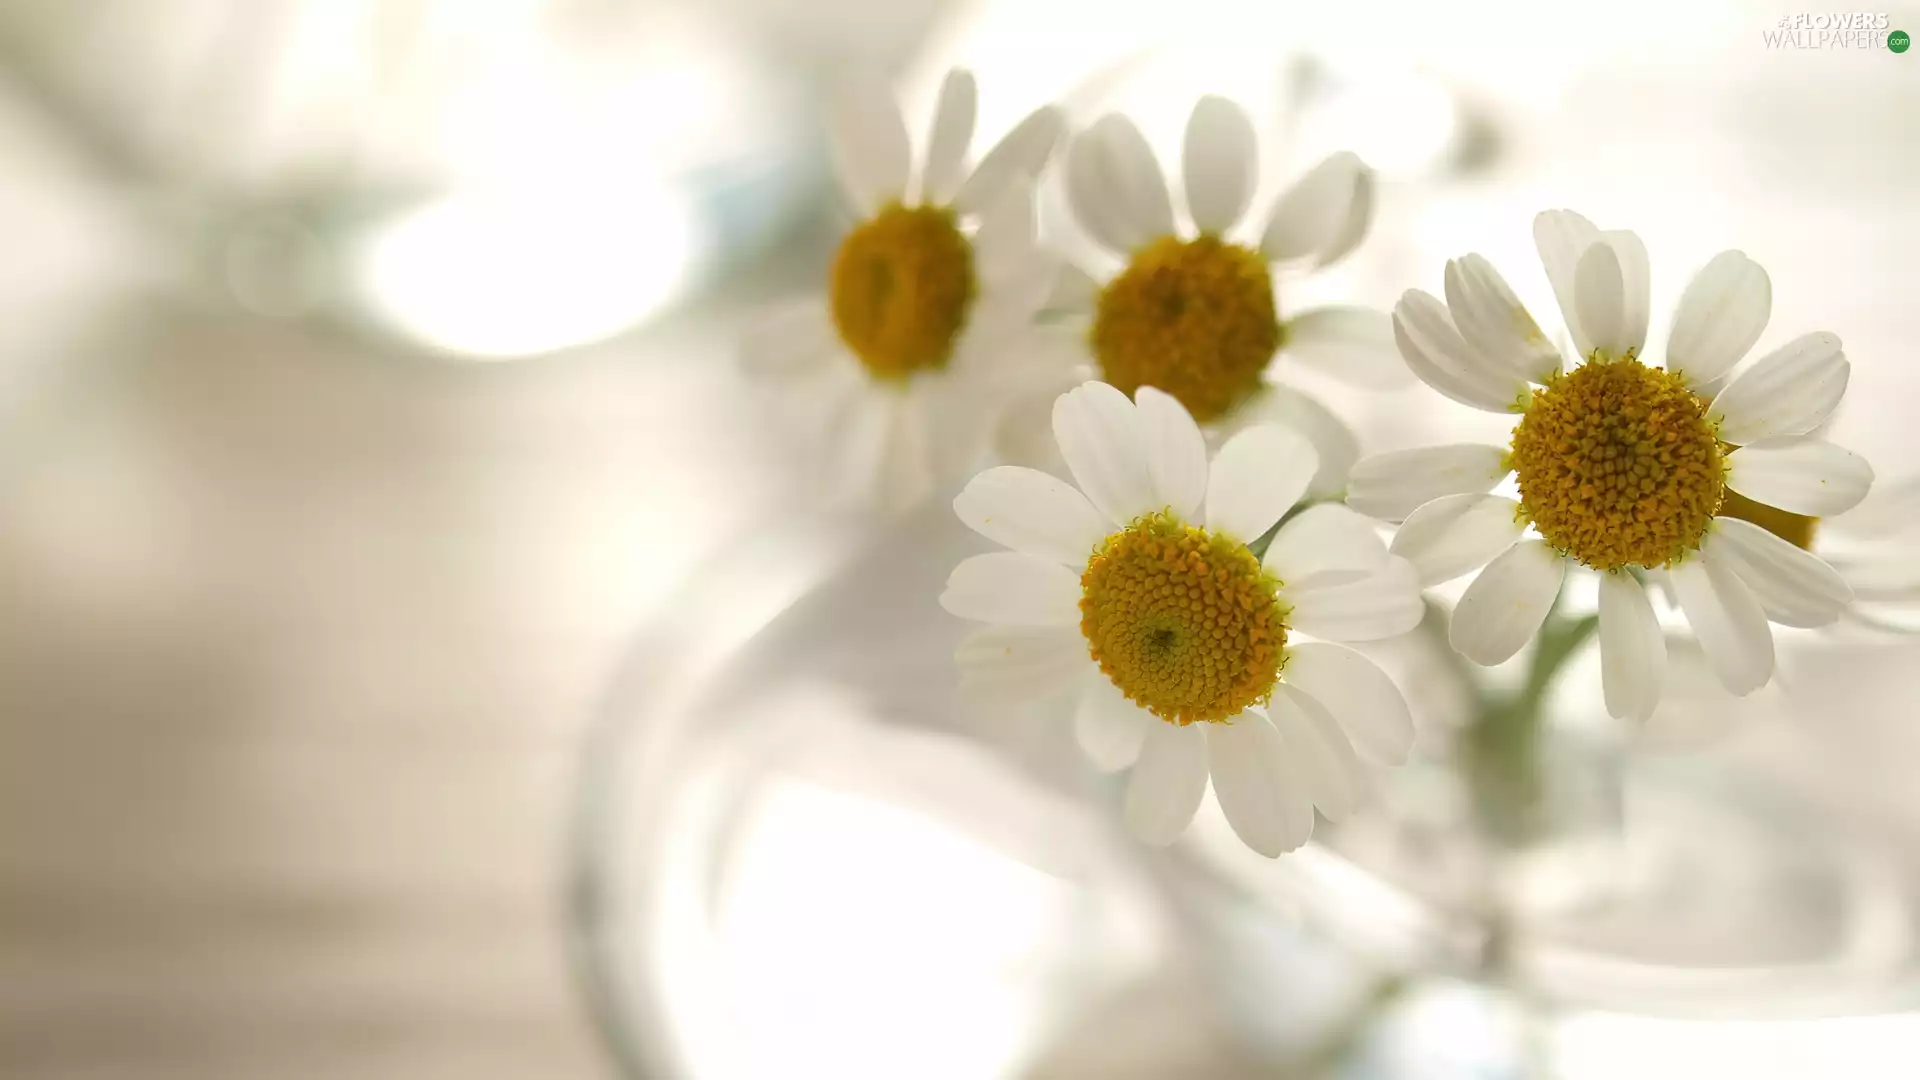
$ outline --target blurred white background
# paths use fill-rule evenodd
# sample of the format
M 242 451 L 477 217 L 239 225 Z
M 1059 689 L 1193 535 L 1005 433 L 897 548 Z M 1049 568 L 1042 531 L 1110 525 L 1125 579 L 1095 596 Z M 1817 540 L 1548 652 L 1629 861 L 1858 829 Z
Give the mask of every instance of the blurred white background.
M 1538 312 L 1553 310 L 1530 247 L 1531 215 L 1557 205 L 1642 234 L 1654 259 L 1655 339 L 1684 280 L 1716 250 L 1740 246 L 1772 273 L 1775 311 L 1762 350 L 1812 328 L 1839 332 L 1855 367 L 1835 436 L 1892 477 L 1920 470 L 1911 298 L 1920 294 L 1920 55 L 1768 46 L 1785 3 L 1271 3 L 1093 4 L 1090 0 L 617 2 L 602 0 L 6 0 L 0 17 L 0 811 L 0 1075 L 33 1079 L 598 1076 L 607 1068 L 568 981 L 558 880 L 577 739 L 633 634 L 728 539 L 776 531 L 808 500 L 730 351 L 755 303 L 814 284 L 835 233 L 818 109 L 826 78 L 849 62 L 891 71 L 915 116 L 950 63 L 973 67 L 982 85 L 981 146 L 1043 100 L 1064 101 L 1079 122 L 1122 107 L 1168 152 L 1194 96 L 1223 91 L 1249 105 L 1281 171 L 1340 147 L 1359 149 L 1387 179 L 1373 238 L 1312 293 L 1386 306 L 1407 286 L 1436 288 L 1444 259 L 1474 249 L 1491 257 Z M 1732 736 L 1732 754 L 1788 747 L 1815 783 L 1878 822 L 1920 822 L 1910 647 L 1807 646 L 1771 705 Z M 1377 450 L 1428 441 L 1473 420 L 1418 395 L 1355 398 L 1329 389 Z M 976 913 L 1014 936 L 1058 900 L 1052 880 L 962 844 L 926 873 L 984 875 L 1014 907 Z M 842 828 L 882 851 L 904 825 L 845 796 L 799 792 L 779 829 Z M 950 943 L 979 1009 L 1019 1008 L 963 936 Z M 1804 1075 L 1784 1051 L 1740 1064 L 1748 1078 Z M 791 942 L 776 905 L 748 909 L 743 929 Z M 1044 221 L 1058 244 L 1077 243 L 1056 199 Z M 792 886 L 776 861 L 758 903 Z M 1191 1029 L 1128 1025 L 1179 1046 Z

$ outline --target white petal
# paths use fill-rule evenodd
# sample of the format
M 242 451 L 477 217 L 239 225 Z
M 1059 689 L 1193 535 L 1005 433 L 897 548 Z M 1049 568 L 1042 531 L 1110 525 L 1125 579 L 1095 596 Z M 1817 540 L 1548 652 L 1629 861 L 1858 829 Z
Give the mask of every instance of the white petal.
M 1097 132 L 1110 169 L 1108 182 L 1119 196 L 1129 222 L 1149 238 L 1172 235 L 1175 231 L 1171 197 L 1164 174 L 1145 137 L 1129 118 L 1111 113 L 1095 123 L 1093 130 Z
M 1107 115 L 1072 140 L 1067 163 L 1067 186 L 1072 207 L 1082 226 L 1094 239 L 1123 256 L 1154 239 L 1173 234 L 1171 203 L 1160 168 L 1143 136 L 1130 120 L 1118 115 Z
M 1231 827 L 1248 847 L 1270 859 L 1300 847 L 1309 838 L 1314 821 L 1311 797 L 1281 736 L 1268 719 L 1249 710 L 1228 723 L 1207 724 L 1208 757 L 1216 797 Z
M 1021 179 L 1008 184 L 997 201 L 984 210 L 973 242 L 976 278 L 985 283 L 1005 282 L 1021 271 L 1031 269 L 1035 264 L 1036 212 L 1033 189 L 1028 181 Z
M 1510 498 L 1489 494 L 1470 493 L 1446 496 L 1426 503 L 1410 514 L 1394 535 L 1390 553 L 1408 559 L 1414 566 L 1423 588 L 1449 581 L 1486 564 L 1510 548 L 1518 540 L 1525 527 L 1519 516 L 1517 503 Z
M 1449 638 L 1455 650 L 1474 662 L 1488 666 L 1499 664 L 1514 656 L 1538 630 L 1559 593 L 1568 561 L 1541 539 L 1518 543 L 1491 562 L 1474 580 L 1455 607 Z
M 828 454 L 831 486 L 837 499 L 856 505 L 870 506 L 884 502 L 881 486 L 882 472 L 888 461 L 888 451 L 895 426 L 895 414 L 902 403 L 888 392 L 875 393 L 870 386 L 863 386 L 845 399 L 844 406 L 828 437 L 830 441 Z
M 1183 170 L 1186 199 L 1190 216 L 1198 230 L 1219 235 L 1234 226 L 1245 212 L 1253 194 L 1256 177 L 1256 139 L 1251 121 L 1241 107 L 1226 98 L 1207 94 L 1196 103 L 1186 127 L 1183 148 Z
M 1135 406 L 1121 391 L 1105 383 L 1088 382 L 1060 396 L 1055 402 L 1052 418 L 1056 442 L 1075 479 L 1090 502 L 1116 524 L 1125 525 L 1156 507 L 1154 485 L 1146 464 Z
M 1895 481 L 1874 484 L 1870 493 L 1859 505 L 1842 516 L 1821 522 L 1822 535 L 1862 544 L 1874 540 L 1899 538 L 1920 532 L 1920 475 L 1910 475 Z
M 1618 255 L 1610 244 L 1596 243 L 1588 248 L 1576 267 L 1575 284 L 1579 323 L 1588 335 L 1590 350 L 1598 350 L 1602 356 L 1618 359 L 1626 355 L 1629 347 L 1629 335 L 1622 269 Z
M 1677 599 L 1710 664 L 1725 690 L 1736 696 L 1745 696 L 1768 682 L 1774 667 L 1773 637 L 1764 612 L 1748 587 L 1720 561 L 1704 553 L 1671 569 L 1671 582 Z
M 1668 369 L 1683 377 L 1687 385 L 1697 389 L 1720 379 L 1748 352 L 1764 330 L 1771 313 L 1771 281 L 1764 269 L 1738 250 L 1728 250 L 1717 255 L 1691 281 L 1682 294 L 1668 343 L 1666 362 Z
M 1871 488 L 1873 472 L 1863 457 L 1823 440 L 1804 439 L 1772 445 L 1744 446 L 1728 455 L 1727 486 L 1751 499 L 1798 514 L 1820 517 L 1836 516 L 1858 504 Z
M 1056 106 L 1045 106 L 1032 113 L 1000 140 L 979 162 L 961 186 L 953 201 L 954 208 L 964 214 L 979 213 L 996 202 L 1009 184 L 1021 179 L 1032 180 L 1041 174 L 1065 131 L 1065 116 Z
M 1277 532 L 1263 559 L 1263 567 L 1291 587 L 1298 587 L 1320 573 L 1371 573 L 1383 568 L 1388 556 L 1386 545 L 1380 538 L 1373 521 L 1338 503 L 1311 506 L 1284 524 Z
M 1259 425 L 1236 434 L 1221 448 L 1211 465 L 1205 507 L 1207 529 L 1247 542 L 1260 538 L 1292 506 L 1301 499 L 1318 468 L 1317 453 L 1302 435 L 1279 425 Z
M 1353 234 L 1356 206 L 1371 207 L 1371 171 L 1352 152 L 1340 151 L 1319 163 L 1276 200 L 1260 245 L 1262 253 L 1272 262 L 1286 261 L 1312 256 L 1322 266 L 1343 254 L 1358 240 Z
M 962 640 L 954 653 L 964 689 L 992 701 L 1010 704 L 1030 703 L 1066 690 L 1087 674 L 1089 662 L 1086 640 L 1075 628 L 991 626 L 975 632 Z
M 958 617 L 994 623 L 1035 626 L 1076 626 L 1080 621 L 1078 606 L 1082 592 L 1078 576 L 1058 563 L 1019 552 L 997 552 L 965 558 L 952 572 L 940 600 L 942 607 Z
M 1391 390 L 1410 384 L 1412 372 L 1396 346 L 1391 315 L 1368 308 L 1335 306 L 1308 311 L 1283 324 L 1282 353 L 1286 363 L 1296 363 L 1352 385 L 1370 389 Z
M 1537 214 L 1533 230 L 1537 248 L 1555 294 L 1576 353 L 1583 358 L 1590 354 L 1592 346 L 1579 322 L 1575 271 L 1587 249 L 1601 239 L 1599 231 L 1590 221 L 1573 211 L 1555 210 Z
M 1136 412 L 1148 468 L 1159 503 L 1189 522 L 1196 519 L 1207 490 L 1209 471 L 1205 439 L 1197 425 L 1178 400 L 1154 387 L 1142 386 L 1135 393 Z
M 976 476 L 954 500 L 954 510 L 961 521 L 980 534 L 1014 550 L 1053 560 L 1075 568 L 1084 568 L 1094 550 L 1112 530 L 1109 525 L 1073 485 L 1038 470 L 1014 466 L 998 466 Z
M 1610 716 L 1643 724 L 1651 717 L 1660 699 L 1666 658 L 1665 639 L 1644 587 L 1625 572 L 1600 574 L 1598 610 L 1604 700 Z
M 1040 426 L 1050 442 L 1052 405 L 1059 395 L 1087 381 L 1090 366 L 1084 343 L 1084 330 L 1057 325 L 1030 325 L 1015 326 L 1014 341 L 998 359 L 988 380 L 991 396 L 1001 401 L 1040 399 Z
M 1843 576 L 1857 600 L 1863 602 L 1900 602 L 1920 600 L 1920 564 L 1904 553 L 1897 552 L 1893 555 L 1837 562 L 1834 567 Z
M 1226 425 L 1216 426 L 1216 432 L 1224 428 L 1229 436 L 1256 424 L 1277 423 L 1302 433 L 1314 447 L 1320 463 L 1308 488 L 1309 497 L 1318 499 L 1337 498 L 1347 490 L 1350 470 L 1359 457 L 1359 438 L 1336 414 L 1311 396 L 1287 386 L 1269 384 L 1236 410 Z
M 1739 445 L 1807 434 L 1824 421 L 1839 403 L 1849 382 L 1850 368 L 1837 335 L 1817 331 L 1800 337 L 1760 358 L 1733 377 L 1712 402 L 1708 420 L 1719 424 L 1718 434 L 1724 441 Z
M 769 393 L 778 394 L 784 403 L 779 420 L 824 468 L 830 463 L 830 455 L 855 407 L 872 389 L 870 380 L 857 360 L 843 351 L 837 351 L 829 361 L 794 374 L 768 379 L 764 387 Z
M 816 368 L 839 350 L 825 301 L 816 295 L 777 304 L 756 319 L 743 338 L 740 355 L 742 366 L 751 375 L 796 374 Z
M 990 257 L 976 243 L 977 298 L 959 334 L 948 370 L 976 382 L 976 388 L 994 395 L 1015 387 L 1036 363 L 1036 341 L 1050 333 L 1057 336 L 1065 328 L 1043 326 L 1036 317 L 1044 308 L 1059 279 L 1059 257 L 1034 245 L 999 249 Z M 1030 190 L 1021 184 L 1019 197 L 1031 206 Z M 1005 374 L 978 375 L 983 370 Z
M 1539 383 L 1561 368 L 1562 356 L 1491 263 L 1480 255 L 1470 254 L 1448 262 L 1445 272 L 1445 291 L 1448 310 L 1464 340 L 1476 350 L 1496 358 L 1527 381 Z
M 1347 205 L 1344 223 L 1320 249 L 1312 266 L 1316 269 L 1327 267 L 1341 260 L 1360 244 L 1368 232 L 1374 212 L 1376 179 L 1373 170 L 1363 166 L 1354 183 L 1352 196 Z
M 1064 165 L 1065 188 L 1072 217 L 1091 240 L 1124 260 L 1144 238 L 1126 222 L 1125 209 L 1116 193 L 1110 188 L 1095 136 L 1089 130 L 1073 137 L 1068 143 Z
M 1059 382 L 1054 386 L 1041 385 L 1026 391 L 1010 389 L 1001 403 L 1001 411 L 993 432 L 992 449 L 998 459 L 1046 471 L 1054 475 L 1065 474 L 1067 470 L 1050 432 L 1052 404 L 1062 390 L 1078 383 L 1084 378 L 1084 371 L 1058 372 Z M 1088 505 L 1089 510 L 1104 530 L 1111 530 L 1111 525 Z
M 890 512 L 899 512 L 917 506 L 932 494 L 933 481 L 933 420 L 929 410 L 930 403 L 923 385 L 904 396 L 893 395 L 886 408 L 886 426 L 875 478 L 877 505 Z
M 1648 257 L 1644 244 L 1636 234 L 1627 230 L 1610 230 L 1602 232 L 1602 238 L 1612 249 L 1619 263 L 1622 287 L 1622 342 L 1637 353 L 1644 351 L 1650 317 L 1650 273 Z
M 1393 317 L 1396 345 L 1415 375 L 1438 392 L 1465 405 L 1491 412 L 1512 412 L 1528 390 L 1526 380 L 1497 359 L 1470 348 L 1454 326 L 1446 308 L 1437 298 L 1418 290 L 1409 290 L 1395 307 Z
M 1366 798 L 1368 783 L 1365 771 L 1349 740 L 1323 704 L 1309 693 L 1284 683 L 1276 686 L 1270 709 L 1272 722 L 1284 740 L 1290 759 L 1298 765 L 1296 772 L 1317 807 L 1331 822 L 1344 818 Z
M 1290 647 L 1283 673 L 1285 682 L 1316 698 L 1338 722 L 1359 752 L 1378 763 L 1392 765 L 1405 761 L 1416 736 L 1408 704 L 1390 676 L 1369 658 L 1349 648 L 1324 642 L 1311 642 Z
M 1282 587 L 1282 599 L 1293 608 L 1287 620 L 1291 626 L 1307 634 L 1332 641 L 1355 642 L 1385 639 L 1409 632 L 1420 623 L 1425 611 L 1412 565 L 1402 558 L 1390 557 L 1378 572 L 1356 580 L 1325 574 L 1318 581 L 1310 579 L 1298 588 Z
M 1361 513 L 1387 521 L 1402 521 L 1427 502 L 1449 495 L 1484 494 L 1508 474 L 1505 448 L 1482 444 L 1456 444 L 1387 452 L 1364 458 L 1352 468 L 1346 502 Z
M 999 403 L 988 401 L 974 389 L 954 385 L 951 379 L 921 378 L 910 383 L 909 393 L 919 401 L 920 424 L 924 427 L 925 457 L 941 491 L 949 491 L 977 473 L 990 444 L 993 424 L 998 421 Z M 966 362 L 956 360 L 956 366 Z
M 1111 772 L 1125 768 L 1136 761 L 1150 726 L 1161 722 L 1126 698 L 1107 676 L 1096 668 L 1088 675 L 1076 706 L 1074 725 L 1076 738 L 1083 751 L 1099 770 Z
M 1198 724 L 1184 726 L 1156 721 L 1150 723 L 1126 793 L 1124 815 L 1129 828 L 1140 841 L 1161 847 L 1175 841 L 1188 826 L 1205 792 L 1208 776 L 1206 739 Z
M 1748 521 L 1725 517 L 1716 518 L 1702 548 L 1736 574 L 1747 586 L 1772 621 L 1801 628 L 1825 626 L 1836 622 L 1853 597 L 1852 590 L 1838 572 L 1821 558 Z
M 941 86 L 930 131 L 921 185 L 921 202 L 937 205 L 945 205 L 960 183 L 975 124 L 977 105 L 977 87 L 973 74 L 961 69 L 953 69 L 948 73 Z
M 837 91 L 830 118 L 830 136 L 841 181 L 855 208 L 865 214 L 905 195 L 910 172 L 911 156 L 908 132 L 890 88 L 884 81 L 865 73 L 849 77 Z

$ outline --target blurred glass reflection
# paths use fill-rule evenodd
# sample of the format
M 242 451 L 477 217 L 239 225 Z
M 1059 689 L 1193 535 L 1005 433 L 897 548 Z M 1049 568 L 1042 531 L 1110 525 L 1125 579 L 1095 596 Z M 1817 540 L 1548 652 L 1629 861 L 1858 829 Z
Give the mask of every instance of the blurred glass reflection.
M 884 802 L 811 783 L 785 781 L 755 793 L 753 809 L 740 824 L 710 938 L 690 926 L 663 925 L 668 1001 L 684 1019 L 694 1077 L 774 1076 L 802 1062 L 832 1062 L 834 1074 L 854 1080 L 895 1078 L 905 1066 L 930 1079 L 1003 1076 L 1031 1048 L 1045 990 L 1031 975 L 1072 914 L 1073 898 L 1063 884 L 923 816 Z
M 425 0 L 332 4 L 172 0 L 95 10 L 29 3 L 0 14 L 0 29 L 11 29 L 13 75 L 35 104 L 65 121 L 91 163 L 142 213 L 136 220 L 183 269 L 211 260 L 211 289 L 255 314 L 341 323 L 443 355 L 495 359 L 558 352 L 626 332 L 757 250 L 811 185 L 809 120 L 790 90 L 802 67 L 771 64 L 727 22 L 693 7 L 498 0 L 453 4 Z
M 673 643 L 638 647 L 606 703 L 583 796 L 580 933 L 610 1036 L 640 1075 L 759 1076 L 775 1071 L 1039 1078 L 1128 1034 L 1119 1003 L 1134 995 L 1181 997 L 1186 1037 L 1158 1042 L 1137 1075 L 1217 1075 L 1201 1065 L 1224 1048 L 1266 1075 L 1388 1077 L 1662 1075 L 1665 1046 L 1717 1048 L 1742 1061 L 1759 1045 L 1805 1046 L 1803 1062 L 1829 1061 L 1848 1022 L 1824 1018 L 1909 1008 L 1920 996 L 1913 951 L 1914 880 L 1894 848 L 1821 809 L 1802 778 L 1771 786 L 1754 761 L 1639 763 L 1612 818 L 1517 867 L 1474 857 L 1471 830 L 1415 767 L 1384 790 L 1392 809 L 1317 830 L 1317 844 L 1276 863 L 1246 852 L 1209 799 L 1187 840 L 1167 854 L 1140 850 L 1114 824 L 1117 783 L 1085 772 L 1066 732 L 1020 710 L 974 710 L 955 697 L 949 655 L 963 630 L 930 602 L 948 565 L 979 545 L 936 508 L 863 540 L 850 535 L 790 606 L 759 605 L 763 627 L 728 626 L 738 648 L 712 654 L 678 624 Z M 723 554 L 672 607 L 691 612 L 790 561 Z M 1528 906 L 1488 921 L 1496 880 L 1519 869 Z M 1395 647 L 1385 656 L 1404 685 L 1417 686 L 1418 649 Z M 1606 753 L 1555 779 L 1592 782 L 1579 771 L 1621 767 Z M 1884 1038 L 1896 1047 L 1920 1031 L 1894 1025 Z M 1405 991 L 1359 991 L 1385 974 Z
M 689 199 L 660 183 L 636 182 L 565 189 L 556 186 L 506 195 L 458 194 L 411 213 L 373 233 L 356 265 L 373 309 L 396 329 L 430 347 L 459 355 L 492 358 L 542 354 L 599 340 L 631 327 L 685 290 L 703 243 Z

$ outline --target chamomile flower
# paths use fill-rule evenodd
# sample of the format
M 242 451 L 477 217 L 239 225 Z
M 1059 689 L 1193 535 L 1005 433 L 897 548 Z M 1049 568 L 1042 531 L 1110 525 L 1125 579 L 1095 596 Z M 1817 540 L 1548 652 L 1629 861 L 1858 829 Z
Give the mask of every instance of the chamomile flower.
M 1409 632 L 1424 613 L 1411 564 L 1389 554 L 1370 521 L 1339 504 L 1316 505 L 1284 520 L 1260 555 L 1258 545 L 1302 495 L 1319 464 L 1309 441 L 1281 425 L 1253 426 L 1230 439 L 1210 461 L 1200 428 L 1174 398 L 1146 386 L 1132 400 L 1111 385 L 1090 382 L 1058 398 L 1052 428 L 1077 487 L 1037 470 L 1003 465 L 976 476 L 954 502 L 967 526 L 1012 550 L 968 558 L 954 570 L 940 602 L 955 615 L 992 624 L 967 638 L 956 653 L 964 684 L 975 694 L 1009 704 L 1061 700 L 1087 756 L 1105 770 L 1132 769 L 1124 806 L 1133 833 L 1149 843 L 1169 844 L 1185 830 L 1211 781 L 1228 821 L 1250 848 L 1273 857 L 1307 840 L 1315 808 L 1338 819 L 1360 801 L 1367 781 L 1360 757 L 1391 764 L 1406 758 L 1414 733 L 1407 706 L 1390 678 L 1360 653 L 1329 642 L 1373 640 Z
M 1324 160 L 1277 198 L 1263 222 L 1248 220 L 1257 182 L 1257 145 L 1251 121 L 1238 104 L 1210 95 L 1196 103 L 1185 130 L 1181 165 L 1185 218 L 1177 221 L 1168 185 L 1142 133 L 1126 118 L 1110 114 L 1074 138 L 1064 161 L 1069 204 L 1082 227 L 1114 260 L 1099 275 L 1069 269 L 1052 306 L 1088 318 L 1083 354 L 1096 377 L 1128 393 L 1149 385 L 1173 395 L 1210 433 L 1223 437 L 1249 423 L 1282 421 L 1313 438 L 1323 461 L 1313 494 L 1337 494 L 1359 448 L 1346 426 L 1312 398 L 1268 379 L 1278 356 L 1365 387 L 1391 387 L 1406 382 L 1384 312 L 1333 306 L 1285 317 L 1275 290 L 1275 271 L 1282 266 L 1324 267 L 1346 256 L 1365 236 L 1372 214 L 1374 175 L 1354 154 L 1341 152 Z
M 1018 125 L 969 172 L 965 166 L 974 126 L 977 90 L 971 74 L 954 70 L 942 86 L 920 167 L 916 171 L 902 114 L 885 85 L 855 84 L 837 100 L 832 129 L 840 180 L 860 219 L 845 233 L 825 274 L 825 293 L 775 305 L 748 336 L 743 355 L 748 369 L 772 380 L 790 414 L 811 416 L 844 493 L 895 506 L 909 505 L 928 494 L 937 480 L 962 474 L 983 447 L 992 419 L 992 364 L 1014 354 L 1057 270 L 1036 252 L 1032 178 L 1046 164 L 1064 129 L 1064 119 L 1055 107 L 1041 108 Z
M 1392 316 L 1398 346 L 1413 372 L 1442 395 L 1482 410 L 1521 414 L 1507 446 L 1457 445 L 1381 454 L 1354 468 L 1348 504 L 1386 520 L 1404 520 L 1391 549 L 1415 563 L 1425 584 L 1444 581 L 1485 565 L 1456 605 L 1450 635 L 1456 651 L 1481 664 L 1498 664 L 1515 654 L 1537 630 L 1561 589 L 1569 562 L 1598 572 L 1604 698 L 1613 716 L 1645 720 L 1659 701 L 1666 646 L 1641 578 L 1665 568 L 1673 594 L 1721 683 L 1740 696 L 1765 685 L 1775 668 L 1771 622 L 1808 627 L 1836 621 L 1853 596 L 1845 581 L 1822 559 L 1725 510 L 1730 492 L 1802 514 L 1831 515 L 1855 506 L 1867 492 L 1873 476 L 1863 458 L 1809 435 L 1841 401 L 1850 373 L 1837 336 L 1816 332 L 1797 338 L 1725 379 L 1762 333 L 1771 311 L 1771 281 L 1759 266 L 1738 250 L 1716 255 L 1682 293 L 1662 368 L 1642 358 L 1650 304 L 1646 249 L 1631 231 L 1602 232 L 1576 213 L 1551 210 L 1535 219 L 1535 239 L 1579 360 L 1571 370 L 1487 259 L 1471 254 L 1447 263 L 1444 302 L 1416 289 L 1405 294 Z M 1487 493 L 1511 472 L 1518 479 L 1518 501 Z

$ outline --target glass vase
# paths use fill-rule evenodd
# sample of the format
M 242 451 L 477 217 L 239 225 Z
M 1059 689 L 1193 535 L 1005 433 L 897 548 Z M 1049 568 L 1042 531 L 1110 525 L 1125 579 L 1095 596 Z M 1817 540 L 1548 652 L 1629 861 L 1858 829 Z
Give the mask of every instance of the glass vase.
M 1643 756 L 1601 719 L 1597 665 L 1578 644 L 1538 697 L 1540 722 L 1519 734 L 1487 719 L 1489 709 L 1529 692 L 1527 666 L 1484 674 L 1452 665 L 1438 608 L 1415 634 L 1368 648 L 1398 679 L 1423 727 L 1412 763 L 1378 773 L 1370 805 L 1338 824 L 1320 820 L 1306 849 L 1269 861 L 1239 844 L 1209 796 L 1183 841 L 1163 851 L 1137 845 L 1117 822 L 1123 779 L 1099 775 L 1082 760 L 1061 714 L 968 707 L 959 696 L 951 652 L 968 628 L 936 603 L 949 570 L 985 546 L 938 505 L 898 522 L 807 520 L 749 537 L 715 558 L 634 644 L 583 749 L 567 883 L 574 957 L 583 995 L 624 1072 L 633 1077 L 1227 1075 L 1665 1075 L 1680 1046 L 1767 1072 L 1784 1032 L 1845 1054 L 1862 1016 L 1884 1016 L 1872 1045 L 1920 1050 L 1914 935 L 1917 870 L 1910 850 L 1736 756 Z

